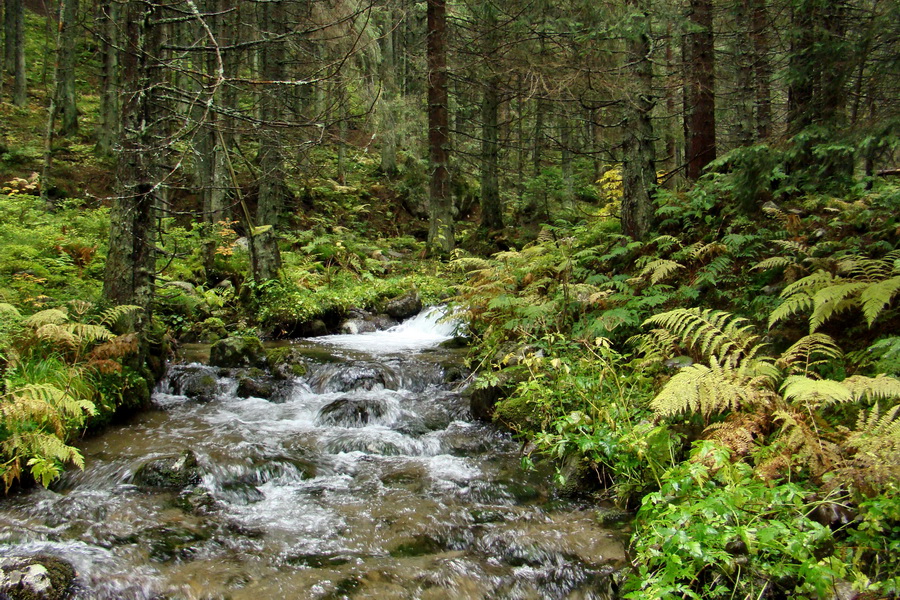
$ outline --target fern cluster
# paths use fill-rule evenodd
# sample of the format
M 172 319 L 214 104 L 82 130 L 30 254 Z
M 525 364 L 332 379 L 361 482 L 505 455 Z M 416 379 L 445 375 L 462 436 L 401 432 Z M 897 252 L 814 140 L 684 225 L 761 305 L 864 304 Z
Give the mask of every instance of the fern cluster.
M 0 400 L 0 477 L 7 489 L 21 477 L 26 468 L 34 479 L 47 486 L 67 464 L 83 467 L 82 455 L 68 442 L 84 427 L 87 418 L 97 414 L 96 400 L 100 390 L 92 380 L 95 373 L 117 373 L 121 371 L 121 359 L 137 351 L 137 337 L 133 334 L 116 335 L 110 330 L 119 320 L 137 313 L 137 306 L 118 306 L 89 317 L 90 306 L 86 303 L 74 303 L 66 309 L 45 309 L 25 318 L 16 318 L 17 328 L 11 335 L 13 343 L 6 347 L 7 361 Z M 5 311 L 14 317 L 19 313 Z
M 900 380 L 883 374 L 873 377 L 856 375 L 840 381 L 822 377 L 817 368 L 843 356 L 835 341 L 823 333 L 810 333 L 776 357 L 766 356 L 760 338 L 745 319 L 709 309 L 677 309 L 649 318 L 644 325 L 656 327 L 637 340 L 644 353 L 658 359 L 680 352 L 691 352 L 697 361 L 673 374 L 651 402 L 651 407 L 660 418 L 698 415 L 706 425 L 705 436 L 722 442 L 740 456 L 756 453 L 759 475 L 769 478 L 785 476 L 789 470 L 803 469 L 817 479 L 836 469 L 852 470 L 861 476 L 860 464 L 874 461 L 890 472 L 900 473 L 900 425 L 897 420 Z M 838 405 L 861 412 L 855 431 L 832 426 L 827 415 Z

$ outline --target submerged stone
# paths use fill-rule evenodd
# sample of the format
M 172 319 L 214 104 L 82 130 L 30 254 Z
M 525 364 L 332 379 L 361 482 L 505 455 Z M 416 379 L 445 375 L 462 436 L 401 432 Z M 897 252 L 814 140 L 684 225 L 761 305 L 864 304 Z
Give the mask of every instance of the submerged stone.
M 196 456 L 191 450 L 186 450 L 180 455 L 152 460 L 142 465 L 134 474 L 132 482 L 139 487 L 155 489 L 182 489 L 200 482 L 200 471 Z
M 318 424 L 348 427 L 361 427 L 384 416 L 386 412 L 385 402 L 377 399 L 361 398 L 339 398 L 321 409 L 317 418 Z

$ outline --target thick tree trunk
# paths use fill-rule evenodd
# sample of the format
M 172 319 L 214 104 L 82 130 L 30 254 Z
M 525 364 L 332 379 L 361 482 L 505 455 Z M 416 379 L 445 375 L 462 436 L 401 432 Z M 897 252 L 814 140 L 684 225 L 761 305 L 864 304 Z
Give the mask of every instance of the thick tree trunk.
M 429 203 L 429 221 L 428 244 L 429 252 L 433 254 L 449 253 L 455 246 L 453 203 L 450 188 L 449 157 L 450 151 L 447 66 L 446 55 L 446 0 L 427 0 L 427 41 L 426 46 L 429 150 L 431 173 Z
M 159 28 L 152 25 L 157 8 L 152 4 L 136 1 L 131 1 L 124 5 L 125 19 L 119 23 L 124 32 L 123 71 L 124 104 L 122 114 L 124 135 L 119 145 L 116 175 L 118 192 L 110 214 L 110 239 L 103 290 L 104 299 L 113 304 L 133 304 L 143 308 L 141 322 L 149 322 L 155 277 L 155 230 L 158 182 L 154 177 L 154 162 L 159 147 L 146 125 L 156 119 L 155 92 L 160 72 L 158 61 L 160 40 Z
M 628 6 L 643 13 L 636 21 L 626 40 L 626 54 L 627 68 L 632 78 L 632 84 L 627 93 L 626 104 L 626 116 L 623 128 L 624 132 L 622 177 L 623 181 L 623 194 L 621 212 L 623 233 L 637 240 L 645 240 L 651 229 L 653 217 L 652 202 L 652 191 L 656 185 L 653 145 L 654 137 L 651 113 L 655 104 L 652 86 L 652 65 L 650 61 L 650 23 L 643 0 L 628 0 Z
M 252 254 L 254 278 L 258 281 L 277 278 L 282 263 L 275 229 L 282 212 L 286 195 L 283 148 L 283 142 L 280 128 L 273 123 L 281 120 L 283 88 L 277 82 L 265 90 L 260 105 L 260 114 L 263 122 L 270 125 L 262 132 L 259 155 L 260 173 L 256 223 L 260 228 L 269 227 L 250 236 L 255 249 Z M 285 59 L 284 40 L 263 44 L 260 55 L 260 72 L 264 81 L 279 82 L 285 80 Z M 282 34 L 287 26 L 284 4 L 282 0 L 276 0 L 260 6 L 263 13 L 263 30 L 276 35 Z
M 395 30 L 394 10 L 386 11 L 385 20 L 382 24 L 382 34 L 380 41 L 382 52 L 382 59 L 379 68 L 379 76 L 382 88 L 378 112 L 380 119 L 381 150 L 380 171 L 386 175 L 392 176 L 397 174 L 397 151 L 398 137 L 396 129 L 399 123 L 397 112 L 398 93 L 397 76 L 397 65 L 394 28 Z
M 756 132 L 756 126 L 754 117 L 755 97 L 755 55 L 753 41 L 752 20 L 753 0 L 739 0 L 735 6 L 734 19 L 736 32 L 732 39 L 730 46 L 736 70 L 736 81 L 733 89 L 730 104 L 734 106 L 735 115 L 733 120 L 734 140 L 738 146 L 747 146 L 753 143 Z
M 689 19 L 693 30 L 688 36 L 687 84 L 688 95 L 686 99 L 687 137 L 686 142 L 688 162 L 686 176 L 693 181 L 699 178 L 705 166 L 716 158 L 715 84 L 714 40 L 712 25 L 712 0 L 690 0 L 690 10 Z

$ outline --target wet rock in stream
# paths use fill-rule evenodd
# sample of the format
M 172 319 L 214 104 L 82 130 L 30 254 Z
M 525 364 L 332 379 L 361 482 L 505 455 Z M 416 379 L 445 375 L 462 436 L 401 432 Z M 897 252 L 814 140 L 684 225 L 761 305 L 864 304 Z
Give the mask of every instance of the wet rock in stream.
M 20 556 L 8 556 L 0 559 L 0 598 L 12 600 L 60 600 L 67 598 L 76 573 L 74 567 L 66 561 L 52 556 L 39 555 L 30 557 Z
M 261 367 L 265 365 L 266 353 L 259 339 L 252 336 L 233 336 L 214 342 L 210 348 L 210 366 L 232 368 L 254 366 Z
M 143 464 L 134 474 L 131 482 L 139 487 L 154 489 L 181 489 L 200 483 L 200 469 L 196 456 L 192 450 L 186 450 L 179 455 L 155 459 Z

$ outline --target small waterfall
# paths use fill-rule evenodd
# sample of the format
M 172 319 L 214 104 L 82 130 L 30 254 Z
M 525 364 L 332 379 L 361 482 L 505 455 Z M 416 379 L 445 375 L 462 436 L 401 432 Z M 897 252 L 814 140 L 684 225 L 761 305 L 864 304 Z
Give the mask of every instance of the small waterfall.
M 386 354 L 419 350 L 435 346 L 454 337 L 461 327 L 461 322 L 446 310 L 445 306 L 433 306 L 398 325 L 386 330 L 352 335 L 334 335 L 315 338 L 321 343 L 373 353 Z

